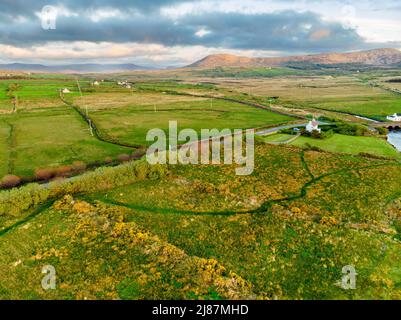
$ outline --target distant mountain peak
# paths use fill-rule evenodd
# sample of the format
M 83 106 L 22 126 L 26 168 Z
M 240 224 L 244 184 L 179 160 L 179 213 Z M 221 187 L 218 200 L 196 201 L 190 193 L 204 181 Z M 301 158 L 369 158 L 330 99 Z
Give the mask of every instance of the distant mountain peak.
M 330 53 L 307 55 L 285 57 L 265 58 L 254 58 L 237 56 L 226 53 L 210 55 L 188 66 L 188 67 L 203 68 L 229 67 L 276 66 L 284 65 L 293 62 L 306 62 L 320 64 L 341 64 L 354 63 L 370 65 L 381 65 L 379 66 L 401 63 L 401 51 L 393 48 L 382 48 L 364 51 L 344 53 Z

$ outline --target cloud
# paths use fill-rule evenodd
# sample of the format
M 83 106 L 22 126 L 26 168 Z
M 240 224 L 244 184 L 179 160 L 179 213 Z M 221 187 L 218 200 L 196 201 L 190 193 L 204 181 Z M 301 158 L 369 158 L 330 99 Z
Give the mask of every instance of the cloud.
M 337 50 L 348 50 L 356 48 L 364 44 L 364 40 L 359 36 L 355 30 L 344 28 L 340 23 L 323 21 L 318 15 L 310 12 L 301 13 L 292 11 L 258 14 L 226 13 L 219 12 L 211 14 L 189 14 L 173 19 L 156 12 L 144 14 L 139 12 L 120 11 L 116 9 L 107 11 L 93 10 L 78 14 L 64 8 L 63 14 L 58 17 L 56 30 L 42 30 L 39 18 L 22 21 L 16 24 L 0 23 L 0 43 L 5 44 L 10 44 L 18 46 L 30 46 L 53 41 L 74 41 L 126 43 L 130 42 L 171 46 L 201 45 L 207 47 L 224 47 L 229 49 L 288 50 L 308 50 L 312 51 Z
M 301 8 L 312 8 L 310 3 L 322 6 L 321 1 L 287 1 L 264 0 L 244 1 L 236 0 L 216 2 L 212 0 L 195 1 L 185 0 L 71 0 L 59 1 L 39 0 L 35 1 L 9 0 L 1 0 L 0 5 L 0 49 L 0 59 L 17 58 L 63 59 L 63 56 L 72 59 L 105 59 L 109 58 L 122 59 L 131 57 L 161 61 L 166 57 L 175 62 L 174 53 L 183 58 L 182 51 L 193 57 L 194 48 L 202 49 L 203 54 L 216 49 L 223 51 L 252 52 L 256 55 L 272 51 L 287 55 L 291 54 L 357 50 L 385 46 L 399 46 L 396 36 L 389 37 L 392 43 L 380 44 L 375 39 L 367 41 L 358 29 L 344 25 L 339 19 L 332 19 L 322 15 L 320 11 L 312 12 Z M 43 30 L 40 21 L 42 6 L 51 4 L 58 9 L 56 30 Z M 339 8 L 347 1 L 331 0 L 327 8 Z M 159 48 L 159 51 L 149 51 L 147 56 L 139 53 L 140 48 Z M 286 10 L 296 4 L 298 9 Z

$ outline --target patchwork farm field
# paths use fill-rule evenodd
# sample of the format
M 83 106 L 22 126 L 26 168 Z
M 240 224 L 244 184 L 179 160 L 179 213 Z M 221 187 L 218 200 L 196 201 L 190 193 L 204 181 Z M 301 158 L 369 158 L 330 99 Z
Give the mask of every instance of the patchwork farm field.
M 369 117 L 379 120 L 385 120 L 386 116 L 396 113 L 401 113 L 401 102 L 400 95 L 384 90 L 381 88 L 371 86 L 366 82 L 356 77 L 338 77 L 326 76 L 324 77 L 303 77 L 263 79 L 252 79 L 234 80 L 220 79 L 218 82 L 221 87 L 226 88 L 233 88 L 238 91 L 258 96 L 273 97 L 278 97 L 281 103 L 286 104 L 290 107 L 304 108 L 316 108 L 318 113 L 320 109 L 343 112 Z
M 398 111 L 400 98 L 392 92 L 372 86 L 357 75 L 334 77 L 272 74 L 267 77 L 249 78 L 258 70 L 251 70 L 240 78 L 226 78 L 188 75 L 186 80 L 161 80 L 154 71 L 140 77 L 128 89 L 116 84 L 126 75 L 111 76 L 93 87 L 91 78 L 35 75 L 28 79 L 0 80 L 0 175 L 14 175 L 24 179 L 20 186 L 0 191 L 0 299 L 368 299 L 401 299 L 401 185 L 400 153 L 385 141 L 386 131 L 376 131 L 351 116 L 344 117 L 339 111 L 379 118 Z M 277 133 L 256 139 L 254 172 L 248 176 L 235 176 L 236 165 L 149 165 L 138 151 L 151 144 L 144 139 L 149 129 L 160 128 L 168 132 L 168 121 L 177 121 L 180 129 L 277 128 Z M 304 125 L 321 112 L 321 108 L 331 110 L 330 119 L 320 119 L 350 130 L 347 135 L 335 133 L 327 137 L 298 137 L 289 144 L 294 132 L 280 132 L 281 124 Z M 57 290 L 44 290 L 41 285 L 42 267 L 51 264 L 57 271 Z M 341 289 L 342 267 L 354 265 L 358 273 L 356 290 Z M 362 131 L 360 136 L 351 130 L 356 123 Z M 19 99 L 15 110 L 13 99 L 16 95 Z M 43 177 L 37 182 L 38 168 Z M 59 95 L 62 88 L 71 92 Z
M 49 171 L 45 176 L 58 175 L 57 171 L 64 172 L 76 163 L 82 166 L 107 164 L 131 156 L 137 147 L 152 144 L 146 141 L 146 135 L 149 130 L 155 128 L 168 129 L 169 121 L 178 121 L 179 129 L 190 127 L 198 131 L 202 128 L 219 129 L 253 128 L 278 124 L 294 120 L 292 117 L 232 102 L 215 99 L 211 99 L 168 93 L 162 90 L 175 90 L 188 89 L 203 95 L 209 87 L 171 83 L 159 83 L 153 87 L 143 83 L 130 90 L 117 85 L 115 81 L 104 81 L 98 86 L 91 85 L 92 79 L 60 79 L 56 77 L 29 79 L 0 80 L 0 102 L 3 112 L 0 129 L 0 147 L 2 151 L 0 169 L 1 177 L 10 174 L 28 180 L 38 176 L 35 172 L 42 170 Z M 97 132 L 92 134 L 86 119 L 82 116 L 87 110 L 92 124 L 96 126 Z M 16 111 L 13 111 L 13 97 L 17 97 Z M 60 89 L 68 89 L 70 93 L 60 94 Z M 155 92 L 146 90 L 147 88 L 160 89 Z M 81 115 L 77 110 L 83 110 Z
M 136 93 L 128 95 L 109 95 L 103 98 L 90 96 L 74 100 L 78 105 L 88 107 L 90 111 L 90 116 L 99 128 L 110 136 L 119 141 L 143 145 L 148 145 L 153 142 L 146 141 L 146 134 L 150 129 L 159 128 L 168 133 L 168 127 L 169 121 L 177 121 L 179 130 L 187 128 L 192 128 L 200 134 L 200 130 L 204 128 L 229 129 L 241 129 L 255 128 L 283 123 L 294 120 L 290 117 L 232 102 L 215 99 L 210 99 L 180 96 L 171 96 L 161 93 Z M 117 105 L 110 101 L 119 101 Z M 112 103 L 114 107 L 107 107 Z

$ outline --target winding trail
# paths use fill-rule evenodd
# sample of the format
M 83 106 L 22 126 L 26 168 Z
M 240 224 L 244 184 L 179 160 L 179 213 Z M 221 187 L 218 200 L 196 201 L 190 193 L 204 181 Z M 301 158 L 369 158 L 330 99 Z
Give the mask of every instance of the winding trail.
M 305 171 L 306 171 L 310 178 L 300 189 L 299 194 L 278 199 L 271 199 L 262 204 L 259 208 L 246 211 L 235 211 L 235 210 L 219 212 L 198 212 L 183 210 L 148 207 L 140 205 L 123 203 L 118 201 L 101 196 L 102 197 L 97 196 L 96 198 L 107 204 L 125 207 L 130 209 L 154 212 L 158 213 L 167 214 L 198 215 L 230 216 L 240 214 L 266 214 L 271 206 L 274 204 L 278 204 L 284 202 L 288 202 L 298 200 L 305 197 L 308 193 L 308 189 L 313 185 L 327 177 L 349 172 L 385 167 L 390 167 L 394 166 L 401 167 L 401 163 L 396 162 L 390 163 L 384 163 L 367 166 L 335 170 L 316 177 L 311 171 L 305 159 L 305 151 L 301 151 L 300 156 L 301 163 Z M 83 198 L 89 201 L 93 201 L 94 199 L 85 195 Z

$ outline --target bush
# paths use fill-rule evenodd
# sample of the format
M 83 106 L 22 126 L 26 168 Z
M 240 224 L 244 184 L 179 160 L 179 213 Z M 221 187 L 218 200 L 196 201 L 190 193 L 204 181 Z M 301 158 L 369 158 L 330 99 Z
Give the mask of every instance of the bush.
M 62 166 L 55 169 L 55 173 L 56 177 L 67 177 L 71 175 L 73 170 L 73 167 L 71 166 Z
M 321 152 L 325 152 L 322 149 L 316 146 L 313 146 L 308 143 L 305 143 L 305 149 L 312 151 Z
M 390 132 L 389 131 L 387 128 L 379 127 L 375 129 L 377 129 L 377 130 L 380 135 L 386 135 Z
M 87 167 L 85 163 L 82 161 L 75 161 L 74 163 L 73 161 L 72 167 L 75 172 L 80 173 L 84 172 L 85 171 Z
M 113 163 L 113 159 L 111 157 L 107 157 L 104 159 L 104 163 L 107 164 L 112 164 Z
M 311 137 L 315 139 L 321 139 L 323 138 L 322 133 L 316 130 L 313 130 L 311 133 Z
M 36 179 L 45 181 L 49 180 L 54 177 L 56 173 L 56 169 L 52 168 L 45 168 L 41 169 L 35 169 L 35 177 Z
M 118 161 L 122 162 L 126 162 L 130 160 L 130 156 L 127 154 L 121 154 L 117 156 Z
M 114 167 L 102 167 L 90 172 L 85 173 L 82 175 L 63 180 L 53 181 L 47 184 L 43 185 L 35 183 L 24 186 L 20 188 L 16 188 L 0 192 L 0 216 L 5 215 L 15 216 L 20 214 L 24 211 L 45 203 L 47 201 L 61 197 L 67 194 L 73 195 L 79 193 L 91 193 L 118 187 L 134 183 L 134 182 L 146 179 L 159 179 L 168 174 L 168 167 L 164 165 L 149 165 L 144 158 L 143 160 L 130 162 Z
M 18 186 L 21 182 L 21 178 L 15 175 L 7 175 L 3 177 L 0 183 L 0 187 L 5 188 L 12 188 Z
M 369 129 L 366 127 L 362 125 L 355 124 L 341 123 L 337 123 L 336 127 L 333 129 L 336 133 L 344 135 L 355 136 L 363 136 L 369 133 Z
M 132 153 L 131 158 L 132 159 L 136 160 L 142 158 L 146 153 L 146 151 L 142 149 L 137 149 L 139 150 L 136 150 Z

